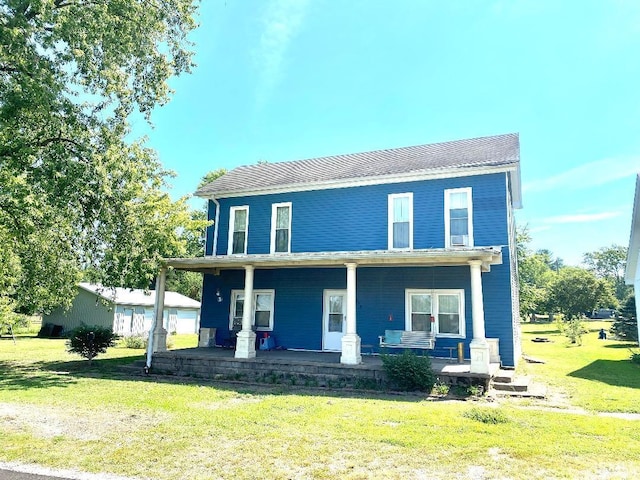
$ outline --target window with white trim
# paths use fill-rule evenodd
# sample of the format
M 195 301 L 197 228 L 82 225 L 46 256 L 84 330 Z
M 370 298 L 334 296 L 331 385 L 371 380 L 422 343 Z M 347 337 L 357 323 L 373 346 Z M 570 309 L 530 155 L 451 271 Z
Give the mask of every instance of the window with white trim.
M 272 204 L 271 235 L 271 253 L 290 253 L 291 249 L 291 217 L 292 205 L 290 201 L 285 203 L 280 203 Z
M 388 195 L 388 249 L 413 249 L 413 193 L 403 193 L 401 194 L 392 194 Z
M 274 320 L 274 304 L 275 290 L 253 290 L 253 297 L 252 325 L 256 331 L 272 331 Z M 245 299 L 244 290 L 231 290 L 231 308 L 229 326 L 231 330 L 237 330 L 241 328 L 242 324 L 242 318 L 244 311 L 244 301 Z
M 406 311 L 405 329 L 409 331 L 423 331 L 430 332 L 439 337 L 465 338 L 464 290 L 428 290 L 416 289 L 414 290 L 406 290 L 405 295 Z
M 469 247 L 474 245 L 473 239 L 472 204 L 472 190 L 470 186 L 465 188 L 453 189 L 445 190 L 445 245 L 447 248 L 452 247 Z
M 228 254 L 247 254 L 247 244 L 249 213 L 249 207 L 247 206 L 230 207 L 229 230 Z

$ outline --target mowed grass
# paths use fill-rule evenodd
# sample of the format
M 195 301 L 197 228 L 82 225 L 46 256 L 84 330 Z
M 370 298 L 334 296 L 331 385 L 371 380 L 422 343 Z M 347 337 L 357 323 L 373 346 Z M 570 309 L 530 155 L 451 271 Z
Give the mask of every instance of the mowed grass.
M 639 352 L 638 345 L 609 339 L 605 340 L 598 340 L 598 331 L 603 327 L 607 333 L 612 323 L 608 321 L 587 321 L 583 323 L 588 332 L 582 338 L 582 345 L 571 344 L 565 336 L 560 333 L 555 323 L 527 323 L 522 326 L 522 347 L 525 354 L 545 362 L 540 364 L 521 362 L 520 370 L 549 385 L 553 391 L 565 396 L 568 402 L 575 406 L 598 412 L 619 412 L 640 413 L 640 366 L 629 361 L 632 350 Z M 535 337 L 546 338 L 549 342 L 532 342 Z
M 465 401 L 436 401 L 420 396 L 398 396 L 349 392 L 239 386 L 152 377 L 129 377 L 118 374 L 117 365 L 142 358 L 143 351 L 114 348 L 91 365 L 65 352 L 64 341 L 21 337 L 14 346 L 10 339 L 0 339 L 0 461 L 31 463 L 51 467 L 156 479 L 193 479 L 402 478 L 448 479 L 453 478 L 637 478 L 640 471 L 640 421 L 544 410 L 509 402 Z M 174 345 L 193 346 L 194 338 L 176 336 Z M 562 378 L 551 362 L 541 366 L 554 371 L 552 379 Z M 607 395 L 610 385 L 598 381 L 601 392 Z M 498 417 L 500 423 L 482 423 L 481 419 Z M 552 347 L 565 348 L 559 341 Z

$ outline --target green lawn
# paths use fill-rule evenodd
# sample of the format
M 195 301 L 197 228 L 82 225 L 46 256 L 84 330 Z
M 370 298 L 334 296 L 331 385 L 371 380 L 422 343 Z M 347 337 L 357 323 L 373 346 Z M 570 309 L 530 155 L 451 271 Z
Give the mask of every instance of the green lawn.
M 114 348 L 91 365 L 65 352 L 64 341 L 19 337 L 16 345 L 8 338 L 0 339 L 0 461 L 15 461 L 52 467 L 157 479 L 272 478 L 278 479 L 309 478 L 487 478 L 517 479 L 548 478 L 637 478 L 640 467 L 640 422 L 539 408 L 545 406 L 512 401 L 439 401 L 417 396 L 397 396 L 348 392 L 201 384 L 185 379 L 129 378 L 117 374 L 116 365 L 142 358 L 143 351 Z M 543 365 L 526 364 L 523 369 L 541 379 L 547 377 L 557 390 L 566 389 L 575 405 L 590 408 L 606 404 L 603 410 L 636 412 L 640 403 L 640 390 L 627 383 L 637 381 L 640 370 L 624 360 L 629 351 L 585 339 L 584 347 L 567 347 L 550 325 L 526 325 L 523 342 L 526 353 L 548 361 Z M 487 413 L 501 413 L 506 423 L 486 424 L 475 419 Z M 174 336 L 174 346 L 195 346 L 195 336 Z M 530 345 L 531 335 L 553 337 L 554 343 Z M 609 372 L 611 380 L 605 381 L 598 376 L 601 371 Z M 600 359 L 611 364 L 602 370 L 598 365 Z
M 549 385 L 552 392 L 559 393 L 575 406 L 601 412 L 625 412 L 640 413 L 640 366 L 630 363 L 631 348 L 639 352 L 637 345 L 611 340 L 598 340 L 598 331 L 603 327 L 607 333 L 612 322 L 598 321 L 589 321 L 584 323 L 588 333 L 583 336 L 582 346 L 571 345 L 565 336 L 561 335 L 554 323 L 523 324 L 522 352 L 532 357 L 545 361 L 545 364 L 528 364 L 523 361 L 520 370 Z M 536 337 L 548 338 L 549 343 L 537 343 L 530 340 Z

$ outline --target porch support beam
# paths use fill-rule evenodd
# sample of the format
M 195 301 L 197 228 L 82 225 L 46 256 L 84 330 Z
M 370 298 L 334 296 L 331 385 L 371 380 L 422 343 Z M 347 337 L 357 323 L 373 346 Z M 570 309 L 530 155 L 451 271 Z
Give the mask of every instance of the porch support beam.
M 357 335 L 356 314 L 357 310 L 356 305 L 356 263 L 346 263 L 347 271 L 347 302 L 346 325 L 346 332 L 342 339 L 342 352 L 340 362 L 343 364 L 356 365 L 362 363 L 361 350 L 361 338 Z
M 166 268 L 162 268 L 156 278 L 154 314 L 152 325 L 149 334 L 147 349 L 146 372 L 151 367 L 152 357 L 153 353 L 167 350 L 166 343 L 167 332 L 163 325 L 164 302 L 166 278 Z
M 253 302 L 254 265 L 245 265 L 245 276 L 244 299 L 242 323 L 242 329 L 237 335 L 235 358 L 239 358 L 248 359 L 256 357 L 255 343 L 256 339 L 256 334 L 252 331 Z
M 471 362 L 471 373 L 490 374 L 490 359 L 489 344 L 485 336 L 485 324 L 481 272 L 482 260 L 471 260 L 468 262 L 470 266 L 471 284 L 472 316 L 473 336 L 470 346 Z

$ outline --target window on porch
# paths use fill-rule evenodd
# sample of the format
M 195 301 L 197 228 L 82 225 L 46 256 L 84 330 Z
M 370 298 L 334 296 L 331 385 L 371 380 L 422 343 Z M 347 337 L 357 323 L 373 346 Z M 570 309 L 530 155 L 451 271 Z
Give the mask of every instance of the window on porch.
M 256 331 L 273 331 L 274 307 L 275 290 L 254 290 L 253 294 L 254 306 L 252 314 L 252 325 Z M 242 325 L 242 318 L 244 311 L 244 304 L 245 296 L 243 290 L 232 290 L 231 295 L 231 309 L 229 326 L 230 330 L 238 330 Z
M 272 204 L 271 237 L 271 253 L 290 253 L 291 237 L 291 202 Z
M 431 332 L 438 337 L 465 338 L 464 290 L 406 290 L 406 310 L 405 329 L 412 331 L 422 331 Z M 432 316 L 434 321 L 431 321 Z
M 413 193 L 403 193 L 401 194 L 390 194 L 388 197 L 388 249 L 413 249 Z

